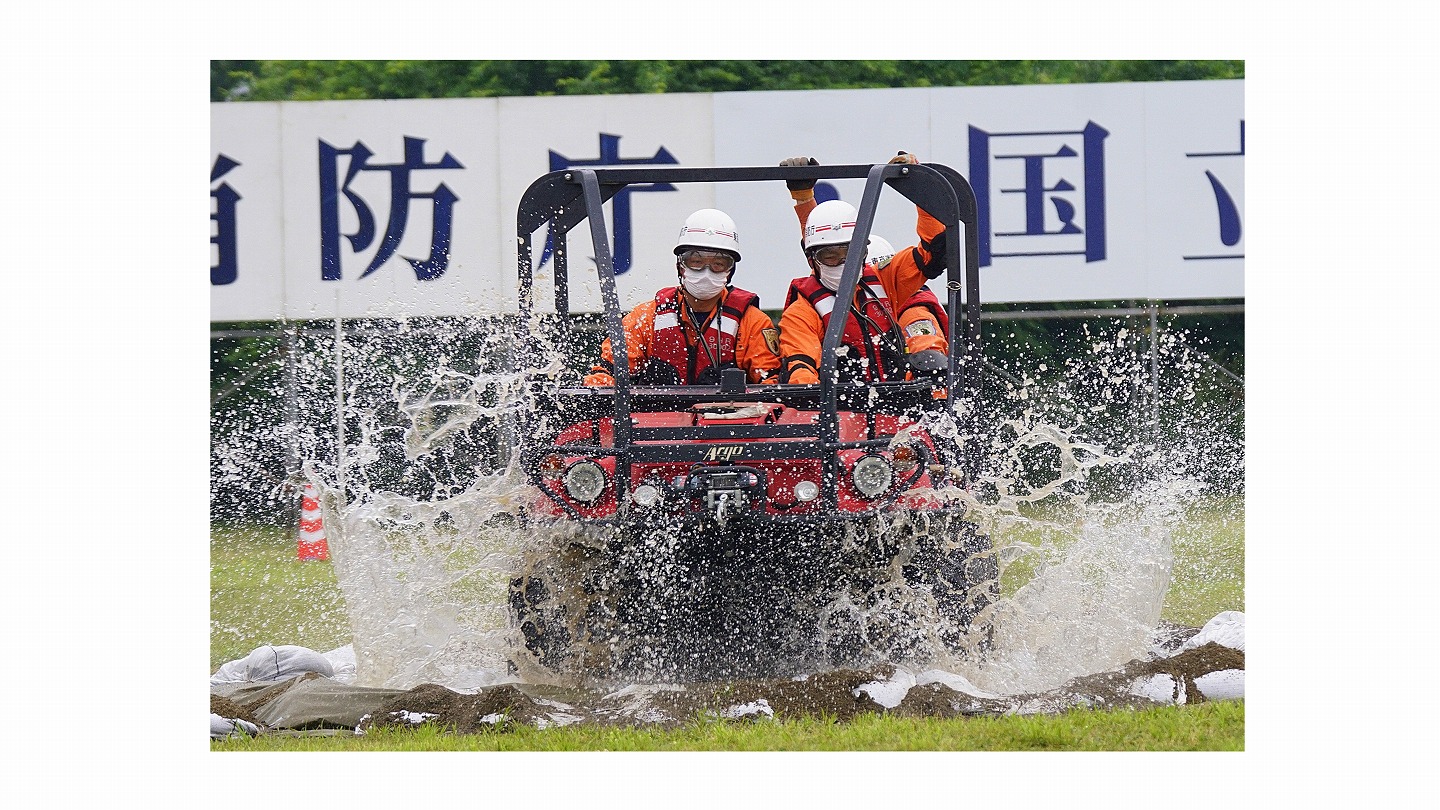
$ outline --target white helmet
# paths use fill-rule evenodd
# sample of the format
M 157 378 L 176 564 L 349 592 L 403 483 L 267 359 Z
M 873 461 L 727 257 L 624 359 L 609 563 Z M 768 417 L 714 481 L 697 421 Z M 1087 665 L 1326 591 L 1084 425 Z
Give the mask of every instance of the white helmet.
M 856 209 L 848 203 L 837 199 L 821 203 L 812 210 L 807 219 L 803 235 L 803 249 L 807 252 L 814 248 L 830 245 L 848 244 L 853 236 L 857 217 Z
M 704 248 L 724 251 L 732 254 L 738 263 L 741 257 L 736 227 L 732 218 L 720 210 L 707 208 L 696 211 L 687 218 L 679 233 L 674 253 L 678 256 L 688 248 Z
M 872 265 L 877 271 L 884 268 L 891 260 L 896 252 L 890 243 L 882 237 L 877 235 L 872 235 L 868 237 L 867 248 L 867 263 Z

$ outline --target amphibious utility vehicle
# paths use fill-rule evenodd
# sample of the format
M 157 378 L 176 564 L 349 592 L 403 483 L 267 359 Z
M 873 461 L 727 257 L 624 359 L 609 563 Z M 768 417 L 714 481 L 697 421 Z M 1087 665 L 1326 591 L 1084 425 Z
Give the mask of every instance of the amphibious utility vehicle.
M 518 207 L 518 252 L 522 356 L 539 357 L 547 345 L 566 345 L 570 326 L 567 233 L 588 222 L 607 335 L 618 359 L 627 354 L 603 204 L 631 184 L 736 183 L 832 178 L 866 178 L 854 236 L 836 297 L 849 301 L 861 275 L 865 245 L 882 191 L 888 187 L 939 219 L 956 238 L 945 239 L 950 356 L 943 377 L 868 384 L 840 381 L 835 372 L 844 319 L 832 318 L 825 334 L 817 385 L 748 384 L 741 369 L 726 370 L 717 385 L 637 386 L 624 361 L 615 363 L 613 388 L 585 388 L 537 371 L 527 379 L 534 406 L 519 417 L 515 443 L 524 472 L 539 494 L 527 518 L 545 528 L 510 583 L 509 607 L 517 638 L 516 667 L 547 674 L 650 676 L 675 679 L 771 675 L 949 652 L 984 653 L 998 573 L 990 543 L 966 517 L 963 492 L 976 468 L 981 431 L 969 405 L 977 394 L 981 353 L 975 199 L 964 177 L 942 164 L 879 164 L 794 167 L 644 168 L 577 168 L 547 173 L 529 186 Z M 546 225 L 553 244 L 555 315 L 535 315 L 531 239 Z M 798 252 L 787 264 L 804 268 Z M 949 397 L 935 398 L 940 383 Z

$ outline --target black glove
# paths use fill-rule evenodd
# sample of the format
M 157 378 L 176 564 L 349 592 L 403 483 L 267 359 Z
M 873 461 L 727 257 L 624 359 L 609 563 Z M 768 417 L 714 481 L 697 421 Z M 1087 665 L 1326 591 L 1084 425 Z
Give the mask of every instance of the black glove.
M 818 162 L 814 157 L 791 157 L 781 161 L 779 165 L 783 167 L 800 166 L 819 166 Z M 816 184 L 816 180 L 812 179 L 786 180 L 787 187 L 790 191 L 811 190 Z
M 918 374 L 929 376 L 943 376 L 948 370 L 948 357 L 937 349 L 928 349 L 912 354 L 907 354 L 907 359 L 912 370 Z
M 947 267 L 946 249 L 947 237 L 947 231 L 943 230 L 932 239 L 927 241 L 922 240 L 920 247 L 929 253 L 929 259 L 925 260 L 922 254 L 918 249 L 915 253 L 916 262 L 923 275 L 929 279 L 937 278 Z

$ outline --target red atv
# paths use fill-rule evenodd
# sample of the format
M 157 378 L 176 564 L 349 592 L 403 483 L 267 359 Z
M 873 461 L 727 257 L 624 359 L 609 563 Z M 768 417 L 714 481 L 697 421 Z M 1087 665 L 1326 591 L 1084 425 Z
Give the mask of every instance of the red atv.
M 719 385 L 637 387 L 625 362 L 616 362 L 613 388 L 566 387 L 535 374 L 530 380 L 533 406 L 520 417 L 516 444 L 528 480 L 542 493 L 526 520 L 550 527 L 551 544 L 530 553 L 510 583 L 509 610 L 525 646 L 515 666 L 549 673 L 690 679 L 774 676 L 822 667 L 927 658 L 943 648 L 975 654 L 988 644 L 988 610 L 996 595 L 998 571 L 989 539 L 975 531 L 955 493 L 975 471 L 979 432 L 963 406 L 979 392 L 980 330 L 975 200 L 966 179 L 945 165 L 879 165 L 790 167 L 569 169 L 544 175 L 530 186 L 518 207 L 521 325 L 532 323 L 531 236 L 547 223 L 554 246 L 557 343 L 566 346 L 569 323 L 566 234 L 588 221 L 609 338 L 618 359 L 626 346 L 602 204 L 629 184 L 778 181 L 806 178 L 868 178 L 837 299 L 853 296 L 880 193 L 887 185 L 966 238 L 947 240 L 950 363 L 943 378 L 881 383 L 843 382 L 835 372 L 844 319 L 832 318 L 824 339 L 818 385 L 748 385 L 740 368 L 724 370 Z M 960 440 L 938 438 L 926 428 L 938 418 L 957 425 Z M 541 340 L 526 333 L 522 356 L 540 356 Z M 931 396 L 940 382 L 950 397 Z

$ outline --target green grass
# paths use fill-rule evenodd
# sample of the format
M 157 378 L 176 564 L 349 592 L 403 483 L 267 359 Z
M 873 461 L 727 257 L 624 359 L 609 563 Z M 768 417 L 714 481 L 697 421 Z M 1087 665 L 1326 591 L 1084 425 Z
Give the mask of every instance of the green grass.
M 1170 584 L 1162 610 L 1161 619 L 1181 625 L 1198 627 L 1220 612 L 1229 610 L 1244 611 L 1244 509 L 1243 496 L 1207 498 L 1190 507 L 1172 538 L 1173 565 Z M 1053 503 L 1026 504 L 1022 512 L 1026 522 L 1006 526 L 994 535 L 997 546 L 1026 545 L 1054 552 L 1073 542 L 1076 521 Z M 1027 555 L 1006 566 L 1001 583 L 1002 594 L 1012 595 L 1034 575 L 1037 560 Z
M 1245 537 L 1245 521 L 1243 496 L 1210 500 L 1202 507 L 1192 509 L 1181 528 L 1173 538 L 1174 562 L 1171 584 L 1162 613 L 1163 619 L 1187 626 L 1199 626 L 1220 612 L 1228 610 L 1244 611 Z
M 265 735 L 211 743 L 213 751 L 838 751 L 1244 751 L 1244 701 L 1225 701 L 1136 711 L 1071 711 L 1055 716 L 1019 716 L 942 719 L 866 714 L 844 723 L 825 718 L 802 718 L 782 721 L 738 722 L 699 719 L 677 730 L 576 726 L 542 730 L 520 725 L 486 734 L 456 735 L 428 725 L 410 729 L 379 729 L 360 736 L 347 733 L 323 736 Z
M 264 644 L 294 644 L 325 652 L 350 642 L 350 631 L 342 597 L 330 561 L 299 561 L 295 531 L 270 528 L 211 528 L 211 629 L 210 672 Z

